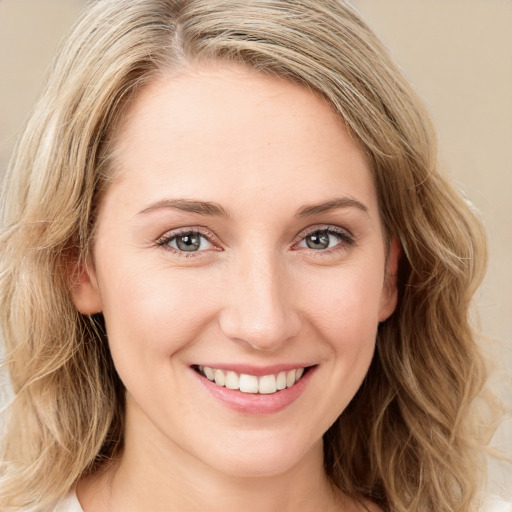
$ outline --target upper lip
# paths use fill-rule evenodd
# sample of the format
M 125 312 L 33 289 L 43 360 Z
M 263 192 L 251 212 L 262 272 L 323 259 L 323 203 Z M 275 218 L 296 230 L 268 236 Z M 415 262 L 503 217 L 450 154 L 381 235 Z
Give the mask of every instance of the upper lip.
M 258 366 L 247 364 L 214 363 L 204 363 L 193 365 L 194 368 L 200 366 L 227 371 L 232 371 L 239 374 L 245 374 L 257 376 L 262 376 L 281 373 L 279 372 L 294 370 L 292 369 L 306 368 L 314 365 L 310 363 L 297 363 L 278 364 L 265 366 Z

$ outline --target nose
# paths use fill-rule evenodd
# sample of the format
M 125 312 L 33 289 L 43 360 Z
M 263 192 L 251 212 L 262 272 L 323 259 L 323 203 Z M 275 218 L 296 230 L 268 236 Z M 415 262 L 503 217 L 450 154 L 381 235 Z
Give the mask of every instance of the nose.
M 251 257 L 243 258 L 236 264 L 226 283 L 224 307 L 220 313 L 220 325 L 223 332 L 230 339 L 243 342 L 258 350 L 269 351 L 275 351 L 289 340 L 297 335 L 300 329 L 300 317 L 293 303 L 293 285 L 283 265 L 270 256 L 264 256 L 256 254 Z

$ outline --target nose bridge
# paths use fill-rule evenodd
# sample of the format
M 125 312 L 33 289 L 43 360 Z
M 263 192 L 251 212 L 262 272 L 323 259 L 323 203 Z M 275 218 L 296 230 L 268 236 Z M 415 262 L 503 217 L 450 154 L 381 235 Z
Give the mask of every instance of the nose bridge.
M 275 350 L 284 342 L 297 334 L 299 327 L 299 318 L 292 301 L 292 285 L 283 264 L 278 255 L 270 250 L 263 250 L 247 250 L 232 266 L 233 273 L 226 290 L 226 304 L 221 316 L 221 327 L 225 335 L 232 339 L 237 339 L 245 342 L 258 350 Z

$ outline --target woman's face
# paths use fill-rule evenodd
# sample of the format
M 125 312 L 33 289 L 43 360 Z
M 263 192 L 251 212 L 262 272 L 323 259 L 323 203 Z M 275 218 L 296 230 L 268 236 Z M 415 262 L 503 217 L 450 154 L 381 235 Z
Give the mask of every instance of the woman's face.
M 126 450 L 160 457 L 167 453 L 226 473 L 249 476 L 278 474 L 319 457 L 322 449 L 322 436 L 353 398 L 367 371 L 374 352 L 377 325 L 391 314 L 397 300 L 392 268 L 396 263 L 395 243 L 388 258 L 374 183 L 364 155 L 327 104 L 304 88 L 233 65 L 219 64 L 164 78 L 144 88 L 132 102 L 117 133 L 113 169 L 114 181 L 101 202 L 92 263 L 73 292 L 76 305 L 82 313 L 104 312 L 112 358 L 127 390 Z

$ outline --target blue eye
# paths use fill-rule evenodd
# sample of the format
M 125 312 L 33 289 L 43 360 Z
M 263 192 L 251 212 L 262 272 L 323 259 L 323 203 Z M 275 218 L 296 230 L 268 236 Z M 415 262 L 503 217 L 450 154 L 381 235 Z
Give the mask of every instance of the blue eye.
M 204 251 L 212 248 L 212 244 L 205 236 L 198 232 L 191 231 L 189 232 L 185 232 L 171 236 L 159 242 L 159 245 L 168 246 L 176 251 L 185 252 L 193 252 Z
M 321 229 L 312 232 L 305 236 L 298 245 L 300 247 L 305 247 L 313 250 L 320 251 L 333 248 L 343 243 L 350 244 L 353 242 L 346 234 L 340 233 L 331 229 Z

